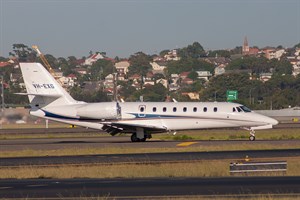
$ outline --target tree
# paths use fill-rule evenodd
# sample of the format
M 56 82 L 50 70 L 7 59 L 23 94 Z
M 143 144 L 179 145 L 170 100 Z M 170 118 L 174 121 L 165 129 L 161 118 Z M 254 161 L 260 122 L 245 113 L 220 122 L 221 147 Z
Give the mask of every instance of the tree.
M 203 60 L 189 57 L 190 58 L 184 58 L 178 61 L 170 61 L 167 65 L 167 70 L 169 75 L 172 74 L 178 74 L 182 72 L 189 71 L 210 71 L 212 74 L 214 71 L 214 65 Z
M 32 62 L 36 61 L 36 52 L 32 50 L 32 49 L 27 46 L 23 44 L 13 44 L 13 52 L 10 52 L 9 55 L 12 56 L 16 56 L 18 58 L 19 62 Z
M 171 51 L 169 50 L 163 50 L 158 54 L 162 57 L 169 53 Z
M 256 57 L 245 56 L 240 58 L 239 58 L 232 61 L 226 68 L 226 69 L 233 70 L 251 70 L 252 73 L 255 74 L 259 75 L 261 73 L 271 72 L 270 71 L 271 66 L 269 65 L 269 61 L 267 58 L 263 57 L 256 58 Z
M 196 80 L 198 79 L 198 73 L 194 71 L 192 71 L 188 74 L 188 78 L 189 78 L 195 81 Z
M 111 61 L 102 59 L 98 59 L 91 67 L 91 76 L 92 80 L 104 80 L 104 79 L 107 75 L 111 74 L 116 71 L 114 65 Z
M 229 51 L 225 50 L 214 50 L 216 51 L 211 51 L 208 53 L 208 57 L 223 57 L 230 58 L 231 53 Z
M 195 58 L 199 58 L 205 56 L 205 52 L 204 49 L 199 42 L 195 42 L 191 45 L 189 45 L 186 47 L 181 49 L 180 48 L 178 53 L 181 58 L 189 58 L 187 57 Z
M 295 47 L 292 48 L 296 49 L 294 48 L 300 48 L 300 43 L 299 43 L 293 46 Z
M 138 52 L 133 55 L 130 56 L 129 60 L 130 64 L 129 69 L 129 75 L 138 74 L 145 76 L 147 73 L 151 68 L 150 61 L 151 61 L 150 56 L 149 56 L 142 52 Z

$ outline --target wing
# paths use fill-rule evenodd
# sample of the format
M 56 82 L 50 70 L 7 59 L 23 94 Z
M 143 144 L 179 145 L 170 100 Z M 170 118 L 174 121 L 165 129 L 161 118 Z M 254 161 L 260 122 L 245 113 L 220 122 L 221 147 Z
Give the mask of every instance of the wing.
M 104 125 L 102 129 L 111 134 L 111 135 L 115 135 L 119 133 L 129 133 L 136 132 L 136 128 L 143 128 L 145 132 L 152 133 L 159 133 L 164 132 L 168 129 L 166 127 L 162 126 L 158 126 L 142 124 L 138 124 L 122 122 L 103 122 L 102 124 Z

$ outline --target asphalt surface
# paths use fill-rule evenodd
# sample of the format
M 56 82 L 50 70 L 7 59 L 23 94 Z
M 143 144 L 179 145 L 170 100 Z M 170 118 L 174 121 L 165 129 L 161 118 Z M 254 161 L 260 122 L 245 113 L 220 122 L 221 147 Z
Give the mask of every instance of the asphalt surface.
M 211 195 L 216 197 L 218 195 L 241 195 L 248 196 L 254 194 L 288 194 L 293 195 L 296 199 L 296 195 L 300 195 L 300 177 L 234 177 L 232 178 L 154 178 L 132 179 L 40 179 L 18 180 L 0 180 L 0 197 L 5 198 L 56 198 L 60 199 L 63 197 L 101 197 L 117 199 L 119 197 L 131 199 L 136 198 L 141 199 L 147 197 L 158 198 L 156 197 L 203 195 Z
M 107 136 L 92 137 L 70 138 L 61 138 L 19 139 L 8 139 L 0 140 L 0 151 L 18 151 L 31 149 L 32 150 L 57 150 L 61 149 L 88 148 L 109 148 L 107 147 L 116 148 L 178 148 L 177 144 L 178 145 L 185 141 L 174 141 L 148 140 L 146 142 L 136 143 L 132 143 L 129 136 Z M 255 148 L 255 145 L 267 145 L 286 146 L 290 145 L 295 147 L 296 146 L 300 146 L 300 140 L 262 140 L 250 141 L 247 139 L 244 140 L 219 140 L 215 141 L 201 140 L 195 141 L 194 139 L 192 146 L 204 147 L 209 146 L 221 147 L 225 147 L 229 145 L 247 145 L 252 144 Z
M 30 166 L 47 166 L 68 165 L 105 164 L 142 163 L 154 164 L 156 163 L 193 162 L 203 160 L 210 160 L 231 159 L 236 162 L 238 160 L 243 160 L 247 156 L 252 159 L 263 158 L 275 158 L 280 157 L 281 159 L 284 157 L 296 157 L 300 156 L 300 149 L 289 149 L 287 150 L 258 150 L 236 151 L 226 151 L 204 152 L 185 152 L 163 153 L 151 153 L 129 154 L 111 154 L 107 155 L 103 154 L 95 155 L 69 156 L 57 156 L 35 157 L 24 157 L 0 158 L 0 167 L 13 167 L 29 165 Z
M 251 194 L 265 194 L 292 195 L 293 197 L 300 198 L 300 176 L 296 177 L 238 177 L 216 178 L 164 178 L 130 179 L 38 179 L 16 180 L 0 180 L 0 198 L 37 198 L 35 199 L 48 198 L 62 199 L 65 197 L 73 198 L 84 197 L 96 197 L 130 199 L 134 198 L 141 199 L 147 197 L 151 199 L 159 199 L 162 197 L 171 197 L 206 195 L 213 197 L 225 195 L 236 195 L 248 197 Z M 198 152 L 170 153 L 152 153 L 130 154 L 94 155 L 72 156 L 57 156 L 14 158 L 0 158 L 0 167 L 12 167 L 28 165 L 40 165 L 53 166 L 63 164 L 89 164 L 136 163 L 185 162 L 216 159 L 230 159 L 233 161 L 244 159 L 246 155 L 252 158 L 269 158 L 300 157 L 300 149 L 286 149 L 288 150 L 246 151 Z M 127 136 L 116 137 L 106 136 L 99 137 L 67 138 L 27 139 L 4 140 L 0 140 L 0 151 L 11 151 L 28 149 L 37 150 L 47 150 L 70 148 L 99 148 L 116 147 L 123 148 L 127 147 L 136 148 L 161 148 L 170 147 L 177 148 L 183 141 L 155 141 L 151 140 L 144 143 L 132 143 Z M 240 145 L 249 144 L 259 145 L 270 144 L 279 146 L 289 144 L 298 145 L 300 140 L 260 141 L 234 141 L 193 141 L 192 146 L 214 146 L 238 144 Z M 66 129 L 69 131 L 74 129 Z

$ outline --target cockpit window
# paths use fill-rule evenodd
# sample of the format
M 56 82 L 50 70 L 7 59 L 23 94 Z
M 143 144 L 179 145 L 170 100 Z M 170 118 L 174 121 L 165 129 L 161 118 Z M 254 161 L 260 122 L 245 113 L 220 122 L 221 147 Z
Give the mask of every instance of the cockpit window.
M 233 106 L 233 112 L 236 112 L 236 110 Z
M 240 106 L 241 109 L 245 112 L 252 112 L 248 107 L 244 106 Z
M 236 108 L 238 112 L 242 112 L 242 109 L 240 107 L 236 107 Z

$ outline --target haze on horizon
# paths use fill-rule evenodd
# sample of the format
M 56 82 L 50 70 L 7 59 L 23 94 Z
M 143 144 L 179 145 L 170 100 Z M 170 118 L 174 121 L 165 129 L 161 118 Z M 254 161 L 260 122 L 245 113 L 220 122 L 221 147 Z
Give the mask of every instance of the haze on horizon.
M 0 0 L 0 56 L 8 57 L 8 53 L 12 50 L 12 44 L 21 43 L 30 46 L 35 44 L 39 46 L 43 53 L 61 57 L 75 56 L 79 58 L 88 55 L 90 51 L 106 52 L 108 57 L 127 57 L 139 51 L 149 54 L 158 54 L 161 50 L 181 48 L 198 41 L 206 50 L 225 49 L 231 49 L 242 45 L 245 36 L 248 36 L 249 46 L 257 46 L 261 48 L 267 46 L 275 46 L 292 47 L 300 42 L 300 0 L 247 0 L 243 1 L 237 0 L 167 0 L 163 1 L 155 0 L 103 0 L 99 1 L 95 0 L 46 0 L 42 1 L 36 0 Z

